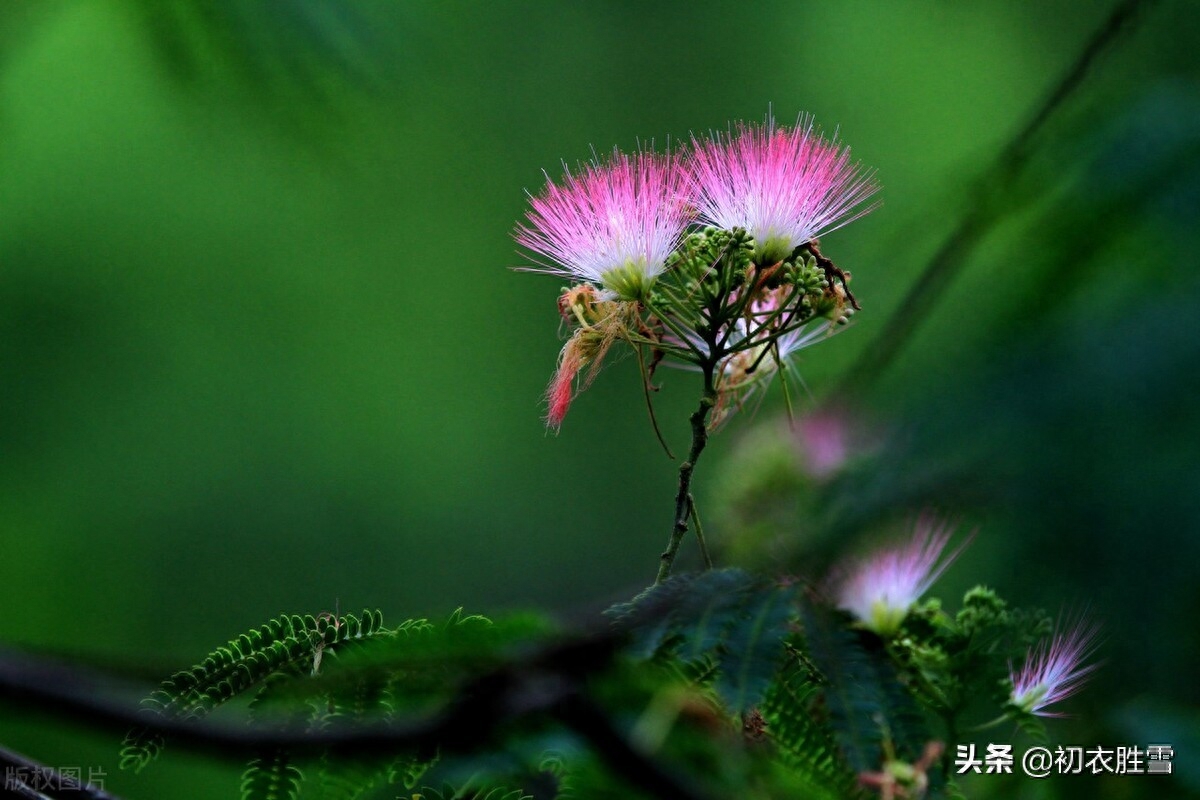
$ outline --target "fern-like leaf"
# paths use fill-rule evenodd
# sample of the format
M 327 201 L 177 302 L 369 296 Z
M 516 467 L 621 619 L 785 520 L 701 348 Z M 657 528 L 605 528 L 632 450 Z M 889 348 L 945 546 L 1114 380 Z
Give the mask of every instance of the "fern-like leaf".
M 241 787 L 241 800 L 298 800 L 303 773 L 292 764 L 289 751 L 282 748 L 274 748 L 268 753 L 261 755 L 250 762 L 243 776 Z
M 323 800 L 359 800 L 387 782 L 390 765 L 386 763 L 380 764 L 378 760 L 366 760 L 343 758 L 331 759 L 326 758 L 321 765 L 318 784 L 320 788 L 317 796 Z
M 929 737 L 920 711 L 899 679 L 880 642 L 871 638 L 871 634 L 848 629 L 839 623 L 830 611 L 805 605 L 802 615 L 805 637 L 813 661 L 827 682 L 822 691 L 833 728 L 846 760 L 856 773 L 878 770 L 885 760 L 884 741 L 891 741 L 896 758 L 911 762 L 919 758 Z
M 407 789 L 413 789 L 424 775 L 437 763 L 439 758 L 436 754 L 431 758 L 410 757 L 398 759 L 392 763 L 389 776 L 389 784 L 402 786 Z
M 119 758 L 119 769 L 138 772 L 157 757 L 165 745 L 165 737 L 158 733 L 142 727 L 137 727 L 129 731 L 123 740 Z
M 1010 708 L 1009 710 L 1012 715 L 1017 726 L 1022 732 L 1036 743 L 1044 745 L 1049 742 L 1049 736 L 1044 722 L 1038 717 L 1028 713 L 1024 713 L 1019 709 Z
M 843 798 L 855 795 L 856 778 L 840 757 L 837 743 L 828 727 L 818 717 L 818 706 L 822 692 L 818 677 L 802 663 L 798 655 L 794 652 L 765 695 L 759 707 L 765 721 L 767 734 L 777 747 L 782 761 L 795 778 L 800 779 L 807 789 L 807 796 L 815 798 Z
M 741 609 L 741 616 L 730 624 L 718 654 L 715 688 L 728 707 L 737 712 L 747 710 L 761 699 L 776 672 L 783 649 L 783 641 L 794 613 L 794 591 L 787 587 L 773 586 L 748 595 Z
M 631 633 L 633 641 L 630 652 L 637 657 L 649 657 L 661 649 L 671 635 L 687 630 L 690 647 L 680 652 L 688 659 L 698 657 L 719 643 L 719 631 L 737 605 L 741 593 L 757 582 L 752 576 L 738 569 L 724 569 L 695 574 L 680 574 L 647 589 L 628 602 L 615 605 L 605 612 L 617 629 Z
M 297 674 L 317 669 L 322 658 L 344 644 L 391 633 L 383 628 L 381 611 L 366 609 L 360 618 L 350 614 L 335 618 L 331 615 L 314 616 L 282 615 L 216 648 L 191 669 L 178 672 L 165 680 L 142 704 L 145 711 L 174 719 L 198 719 L 277 672 Z M 121 767 L 138 771 L 156 757 L 163 747 L 163 736 L 146 728 L 137 728 L 127 733 L 121 754 Z
M 633 636 L 632 653 L 643 658 L 669 650 L 685 662 L 702 665 L 714 681 L 714 687 L 731 712 L 741 712 L 759 702 L 777 668 L 794 610 L 795 589 L 768 583 L 741 570 L 729 569 L 677 576 L 644 592 L 632 601 L 612 607 L 607 613 L 615 626 Z

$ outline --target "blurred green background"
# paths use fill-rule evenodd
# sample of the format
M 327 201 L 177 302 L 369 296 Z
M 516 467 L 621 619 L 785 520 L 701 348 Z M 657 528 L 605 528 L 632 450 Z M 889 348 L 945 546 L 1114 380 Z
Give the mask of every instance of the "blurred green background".
M 937 246 L 980 197 L 997 207 L 997 222 L 887 370 L 866 376 L 855 411 L 880 432 L 877 456 L 825 489 L 818 526 L 848 548 L 885 520 L 930 505 L 958 512 L 979 530 L 970 552 L 944 579 L 945 597 L 984 581 L 1018 605 L 1085 606 L 1105 624 L 1104 669 L 1051 733 L 1065 744 L 1176 744 L 1176 775 L 1009 783 L 990 775 L 972 785 L 971 797 L 1179 797 L 1200 793 L 1200 693 L 1193 673 L 1200 660 L 1200 425 L 1193 408 L 1200 370 L 1200 68 L 1195 4 L 1160 1 L 1104 56 L 1048 126 L 1013 191 L 976 183 L 1108 14 L 1110 2 L 922 2 L 405 3 L 8 0 L 0 9 L 0 642 L 152 674 L 190 663 L 211 646 L 279 612 L 382 607 L 387 618 L 532 607 L 577 611 L 627 597 L 650 581 L 669 527 L 675 476 L 648 428 L 632 359 L 612 364 L 574 406 L 559 437 L 544 433 L 539 400 L 558 353 L 555 279 L 523 274 L 510 231 L 548 171 L 614 147 L 672 143 L 738 121 L 811 113 L 880 175 L 883 207 L 823 241 L 865 307 L 850 330 L 804 355 L 800 370 L 816 398 L 826 397 L 873 346 Z M 108 789 L 126 797 L 230 798 L 240 768 L 174 752 L 139 777 L 116 773 L 117 741 L 0 706 L 0 741 L 53 766 L 105 769 Z M 755 425 L 772 422 L 783 402 L 774 395 L 756 415 L 734 419 L 712 443 L 698 471 L 699 504 L 720 497 L 731 454 Z M 695 376 L 663 373 L 656 409 L 669 439 L 683 450 Z

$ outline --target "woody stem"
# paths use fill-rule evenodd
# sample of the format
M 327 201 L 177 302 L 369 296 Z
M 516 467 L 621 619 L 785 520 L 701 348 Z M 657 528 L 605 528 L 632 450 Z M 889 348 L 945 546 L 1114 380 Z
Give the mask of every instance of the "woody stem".
M 704 376 L 704 391 L 697 409 L 690 416 L 692 435 L 691 446 L 687 459 L 680 465 L 673 526 L 667 548 L 661 555 L 655 584 L 663 583 L 670 575 L 674 561 L 684 536 L 688 529 L 690 516 L 693 512 L 693 503 L 690 492 L 694 467 L 707 444 L 709 416 L 716 403 L 717 395 L 714 381 L 715 363 L 711 362 L 702 365 Z

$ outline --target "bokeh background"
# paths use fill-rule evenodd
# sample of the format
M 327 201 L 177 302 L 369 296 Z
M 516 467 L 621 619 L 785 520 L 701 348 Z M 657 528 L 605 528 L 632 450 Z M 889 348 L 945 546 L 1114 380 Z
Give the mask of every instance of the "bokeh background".
M 883 207 L 824 241 L 865 307 L 849 331 L 803 354 L 801 414 L 854 380 L 849 414 L 870 432 L 871 450 L 843 475 L 770 511 L 790 570 L 814 569 L 827 550 L 857 547 L 896 520 L 930 505 L 957 514 L 977 536 L 939 588 L 947 600 L 982 581 L 1018 605 L 1086 608 L 1105 625 L 1104 668 L 1050 731 L 1063 744 L 1175 744 L 1177 776 L 1009 782 L 989 775 L 971 785 L 971 797 L 1182 797 L 1200 794 L 1200 635 L 1200 426 L 1194 407 L 1200 369 L 1200 61 L 1200 20 L 1185 0 L 1155 2 L 1097 63 L 1035 141 L 1032 159 L 1011 184 L 981 179 L 1108 15 L 1111 2 L 801 2 L 405 3 L 8 0 L 0 12 L 0 642 L 147 676 L 191 663 L 211 646 L 278 613 L 381 607 L 388 619 L 537 607 L 572 616 L 628 596 L 651 580 L 669 525 L 676 467 L 663 456 L 646 421 L 633 359 L 613 363 L 577 402 L 558 437 L 544 432 L 540 397 L 558 352 L 555 279 L 510 271 L 523 262 L 510 233 L 547 171 L 613 147 L 666 146 L 737 120 L 811 113 L 880 176 Z M 53 766 L 105 770 L 107 788 L 129 798 L 233 797 L 240 767 L 174 751 L 137 778 L 116 772 L 117 741 L 16 707 L 0 706 L 0 741 Z M 746 511 L 729 512 L 730 483 L 754 470 L 755 429 L 779 423 L 778 394 L 715 436 L 697 474 L 700 509 L 713 508 L 710 536 L 726 552 Z M 945 292 L 926 305 L 905 300 L 937 247 L 980 203 L 989 208 L 980 246 L 963 255 Z M 656 408 L 668 438 L 683 450 L 695 376 L 663 373 Z M 887 365 L 872 364 L 888 320 L 907 314 L 913 330 Z

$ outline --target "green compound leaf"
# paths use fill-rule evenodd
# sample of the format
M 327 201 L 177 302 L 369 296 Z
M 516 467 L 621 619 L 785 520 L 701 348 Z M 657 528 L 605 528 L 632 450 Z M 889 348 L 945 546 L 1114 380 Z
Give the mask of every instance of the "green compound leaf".
M 782 760 L 794 779 L 803 782 L 808 797 L 833 799 L 854 796 L 857 779 L 840 757 L 838 744 L 829 728 L 819 717 L 822 692 L 820 677 L 804 664 L 798 652 L 789 648 L 789 659 L 765 695 L 759 708 L 765 722 L 767 734 L 777 747 Z
M 776 670 L 794 613 L 795 588 L 769 583 L 738 569 L 727 569 L 687 575 L 679 575 L 648 589 L 630 602 L 614 606 L 606 612 L 615 627 L 632 635 L 631 653 L 636 657 L 645 658 L 669 652 L 690 665 L 711 663 L 711 676 L 714 688 L 731 711 L 740 713 L 760 701 Z
M 728 634 L 718 652 L 715 688 L 728 707 L 740 712 L 750 708 L 761 699 L 776 672 L 783 650 L 783 643 L 790 622 L 794 615 L 794 591 L 789 587 L 773 586 L 748 596 L 742 610 L 742 617 L 729 626 Z
M 241 800 L 298 800 L 303 773 L 291 763 L 289 752 L 285 749 L 276 748 L 251 761 L 243 775 L 241 787 Z
M 277 672 L 301 674 L 318 670 L 323 658 L 347 643 L 362 641 L 378 635 L 394 635 L 382 627 L 382 611 L 366 609 L 360 618 L 353 615 L 340 616 L 282 615 L 217 647 L 191 669 L 178 672 L 168 678 L 141 703 L 145 713 L 186 720 L 202 718 L 215 708 L 253 687 Z M 135 728 L 128 733 L 123 743 L 120 761 L 121 768 L 139 771 L 158 755 L 164 744 L 163 736 L 143 728 Z
M 880 641 L 871 634 L 846 628 L 830 611 L 804 604 L 802 615 L 804 634 L 812 660 L 826 681 L 822 694 L 837 741 L 852 770 L 857 773 L 878 771 L 886 759 L 885 740 L 890 742 L 898 759 L 912 763 L 919 758 L 929 737 L 922 713 L 900 680 Z
M 318 781 L 319 789 L 317 796 L 324 800 L 359 800 L 372 795 L 375 791 L 389 782 L 391 767 L 389 760 L 340 758 L 336 759 L 325 758 L 321 763 Z
M 295 732 L 314 731 L 329 727 L 350 728 L 361 723 L 386 724 L 397 715 L 413 716 L 435 710 L 454 697 L 462 683 L 509 660 L 515 649 L 544 639 L 553 629 L 542 616 L 516 615 L 499 623 L 458 609 L 441 625 L 422 619 L 410 619 L 391 629 L 384 627 L 381 612 L 367 610 L 358 615 L 283 615 L 218 647 L 197 665 L 170 677 L 145 701 L 145 712 L 177 719 L 198 719 L 233 697 L 252 695 L 247 708 L 252 726 Z M 306 763 L 305 771 L 317 776 L 305 787 L 306 794 L 329 800 L 353 800 L 384 795 L 400 797 L 421 796 L 414 788 L 439 756 L 431 746 L 427 751 L 386 753 L 360 757 L 326 753 Z M 244 773 L 241 792 L 246 800 L 297 798 L 304 777 L 287 749 L 259 753 Z M 125 737 L 122 767 L 138 770 L 156 756 L 163 746 L 162 737 L 143 727 Z M 511 788 L 512 781 L 501 780 L 461 787 L 454 797 L 523 798 L 525 794 Z

